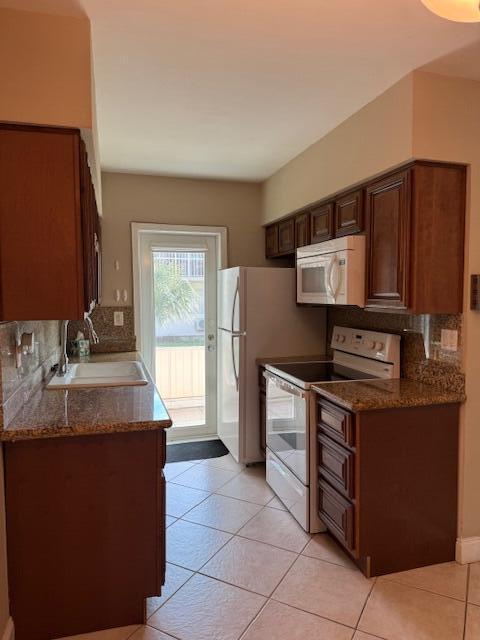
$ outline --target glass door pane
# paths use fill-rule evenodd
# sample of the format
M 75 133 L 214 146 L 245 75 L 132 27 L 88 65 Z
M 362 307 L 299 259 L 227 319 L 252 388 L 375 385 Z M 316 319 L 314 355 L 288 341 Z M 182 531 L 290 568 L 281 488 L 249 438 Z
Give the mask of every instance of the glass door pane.
M 206 421 L 205 395 L 205 252 L 184 250 L 153 250 L 153 289 L 155 324 L 155 368 L 156 384 L 172 418 L 173 428 L 181 427 L 204 426 Z

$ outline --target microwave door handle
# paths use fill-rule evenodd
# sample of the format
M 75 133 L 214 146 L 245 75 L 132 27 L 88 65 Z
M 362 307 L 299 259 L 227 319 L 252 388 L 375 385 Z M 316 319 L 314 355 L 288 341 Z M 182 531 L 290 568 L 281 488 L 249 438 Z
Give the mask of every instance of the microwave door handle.
M 325 283 L 327 291 L 330 297 L 335 298 L 334 292 L 332 288 L 331 281 L 331 274 L 333 267 L 334 262 L 334 258 L 332 258 L 329 262 L 326 270 L 325 279 Z
M 330 291 L 335 302 L 340 284 L 339 264 L 337 256 L 334 256 L 330 266 L 328 278 Z M 334 286 L 333 280 L 335 274 L 336 283 Z

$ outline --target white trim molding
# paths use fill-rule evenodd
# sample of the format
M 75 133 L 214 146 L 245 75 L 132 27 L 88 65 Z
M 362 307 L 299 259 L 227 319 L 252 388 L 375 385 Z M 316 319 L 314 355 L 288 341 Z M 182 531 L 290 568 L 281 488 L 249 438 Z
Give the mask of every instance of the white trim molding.
M 1 640 L 14 640 L 14 625 L 13 620 L 10 616 L 6 623 L 2 636 L 1 635 Z
M 467 564 L 480 561 L 480 536 L 475 537 L 463 538 L 458 538 L 456 544 L 456 561 L 462 564 Z

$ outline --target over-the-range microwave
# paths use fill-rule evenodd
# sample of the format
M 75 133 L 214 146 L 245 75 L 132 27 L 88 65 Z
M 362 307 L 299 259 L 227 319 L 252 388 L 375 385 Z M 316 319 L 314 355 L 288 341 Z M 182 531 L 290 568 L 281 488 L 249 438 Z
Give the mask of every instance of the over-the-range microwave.
M 365 236 L 359 235 L 351 235 L 297 249 L 297 302 L 307 304 L 352 305 L 363 307 L 365 303 L 365 255 L 366 251 Z

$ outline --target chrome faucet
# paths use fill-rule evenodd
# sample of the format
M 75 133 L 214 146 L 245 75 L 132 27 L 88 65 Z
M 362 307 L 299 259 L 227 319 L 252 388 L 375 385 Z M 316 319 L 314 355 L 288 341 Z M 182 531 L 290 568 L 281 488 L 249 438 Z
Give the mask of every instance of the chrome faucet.
M 63 320 L 61 324 L 61 352 L 57 372 L 57 376 L 63 377 L 67 374 L 69 361 L 67 353 L 68 335 L 68 328 L 69 320 Z M 92 319 L 87 315 L 84 320 L 89 336 L 90 341 L 95 344 L 99 344 L 99 338 L 93 326 Z
M 92 320 L 91 320 L 90 316 L 86 316 L 84 320 L 85 323 L 87 327 L 87 329 L 89 336 L 90 341 L 94 344 L 98 344 L 99 342 L 99 338 L 93 326 Z
M 61 352 L 57 372 L 57 376 L 65 376 L 68 370 L 68 363 L 69 361 L 67 353 L 67 340 L 68 328 L 69 320 L 63 320 L 61 324 Z

